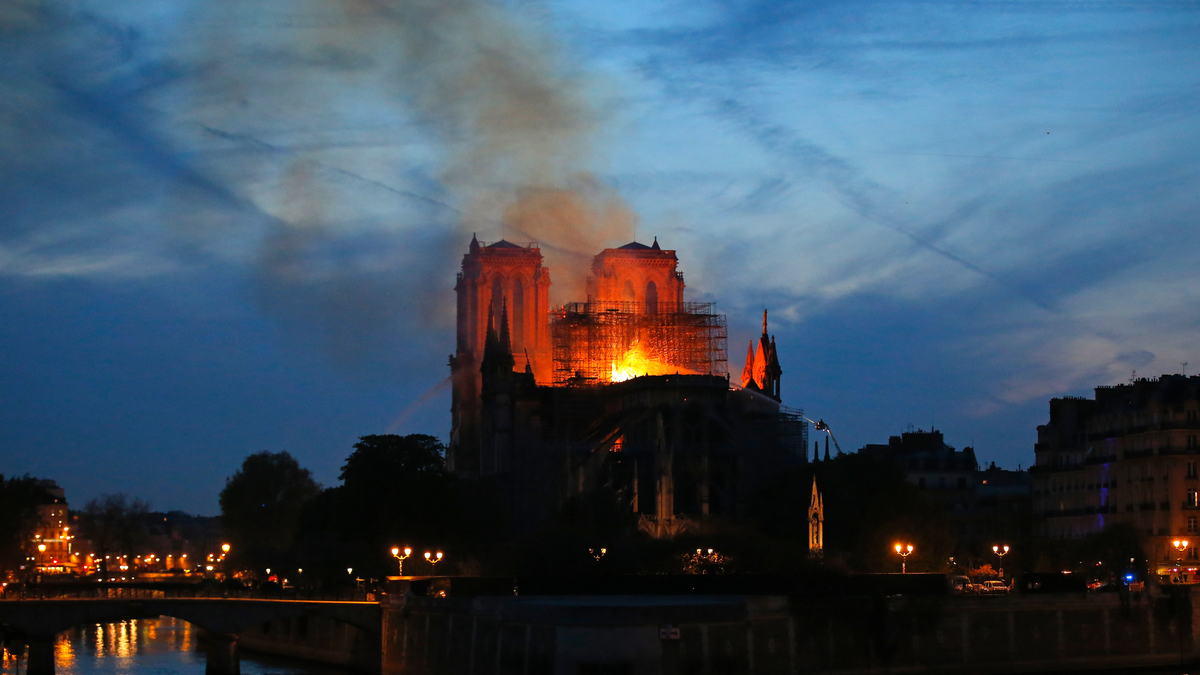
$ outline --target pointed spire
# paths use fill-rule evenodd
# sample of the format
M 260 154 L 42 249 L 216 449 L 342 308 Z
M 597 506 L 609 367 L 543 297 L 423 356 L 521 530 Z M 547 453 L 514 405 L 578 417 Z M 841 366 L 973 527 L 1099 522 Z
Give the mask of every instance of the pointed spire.
M 759 388 L 765 390 L 767 389 L 767 360 L 769 349 L 769 342 L 764 336 L 760 341 L 754 360 L 753 377 Z
M 476 237 L 476 233 L 473 233 L 472 239 L 469 245 L 469 251 L 473 253 L 479 251 L 480 245 Z
M 747 356 L 744 369 L 743 369 L 741 382 L 743 387 L 747 387 L 754 382 L 754 368 L 755 354 L 753 340 L 749 344 Z
M 511 342 L 507 309 L 507 299 L 503 296 L 502 301 L 501 325 L 499 339 L 499 345 L 502 350 L 502 353 L 511 354 Z
M 819 454 L 819 441 L 814 441 L 814 448 L 813 463 L 819 463 L 820 459 Z
M 763 337 L 767 336 L 768 331 L 767 327 L 768 323 L 767 317 L 768 313 L 767 309 L 764 309 L 763 316 Z
M 651 249 L 656 250 L 661 250 L 661 249 L 657 241 L 657 237 L 655 235 L 654 240 Z
M 485 354 L 491 350 L 494 349 L 497 339 L 494 321 L 493 305 L 489 304 L 488 309 L 487 329 L 485 339 Z
M 528 349 L 524 349 L 524 351 L 526 358 L 525 373 L 531 378 L 533 378 L 533 373 L 530 358 L 528 353 Z

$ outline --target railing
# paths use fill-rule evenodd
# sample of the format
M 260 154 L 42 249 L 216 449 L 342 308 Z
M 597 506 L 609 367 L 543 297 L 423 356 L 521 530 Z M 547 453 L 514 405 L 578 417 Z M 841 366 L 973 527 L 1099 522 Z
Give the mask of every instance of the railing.
M 285 589 L 278 591 L 265 591 L 257 589 L 224 589 L 207 587 L 199 588 L 155 588 L 147 586 L 133 587 L 103 587 L 75 585 L 66 586 L 9 584 L 0 596 L 0 600 L 116 600 L 143 599 L 207 599 L 354 602 L 381 602 L 385 594 L 360 591 L 331 592 L 302 589 Z

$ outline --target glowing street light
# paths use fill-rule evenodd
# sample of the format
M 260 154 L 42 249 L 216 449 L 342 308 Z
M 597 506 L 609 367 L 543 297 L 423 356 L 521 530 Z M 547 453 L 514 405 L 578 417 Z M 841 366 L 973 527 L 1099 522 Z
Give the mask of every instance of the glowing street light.
M 403 556 L 400 555 L 401 549 L 397 547 L 393 547 L 391 550 L 391 554 L 398 560 L 398 572 L 399 576 L 403 576 L 403 564 L 404 560 L 411 556 L 412 549 L 406 546 L 403 550 Z
M 1010 546 L 1006 545 L 993 545 L 992 548 L 993 552 L 999 557 L 1000 561 L 999 573 L 1002 580 L 1004 576 L 1003 563 L 1003 558 L 1010 550 Z
M 427 551 L 424 554 L 425 560 L 430 563 L 432 573 L 432 566 L 443 560 L 443 553 L 439 551 L 434 556 L 431 552 Z
M 906 558 L 913 553 L 914 547 L 912 544 L 902 544 L 898 543 L 894 545 L 895 552 L 902 557 L 902 574 L 906 572 Z
M 1177 558 L 1177 568 L 1179 568 L 1179 581 L 1183 582 L 1182 559 L 1183 554 L 1189 544 L 1189 540 L 1175 540 L 1171 543 L 1179 554 Z

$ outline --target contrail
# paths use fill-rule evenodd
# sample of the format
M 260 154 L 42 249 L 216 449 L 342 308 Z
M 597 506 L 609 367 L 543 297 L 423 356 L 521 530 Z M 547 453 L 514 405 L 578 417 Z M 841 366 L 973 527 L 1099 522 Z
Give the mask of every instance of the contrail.
M 329 165 L 306 157 L 305 160 L 331 173 L 342 175 L 358 180 L 398 195 L 425 202 L 458 213 L 458 209 L 441 201 L 413 192 L 399 189 L 341 168 Z M 292 150 L 282 146 L 275 145 L 254 137 L 242 134 L 237 134 L 212 127 L 208 125 L 200 124 L 200 128 L 209 134 L 220 138 L 255 146 L 274 153 L 290 155 L 297 154 Z

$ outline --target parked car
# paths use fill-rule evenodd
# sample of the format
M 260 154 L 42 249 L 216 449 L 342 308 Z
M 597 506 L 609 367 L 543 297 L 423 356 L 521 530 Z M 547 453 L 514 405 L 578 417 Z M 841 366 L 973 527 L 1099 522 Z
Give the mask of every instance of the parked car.
M 951 578 L 950 582 L 950 586 L 952 593 L 961 594 L 969 592 L 968 590 L 972 585 L 969 577 L 962 575 L 956 575 Z
M 986 595 L 993 595 L 1008 594 L 1010 589 L 1003 581 L 995 580 L 988 580 L 983 583 L 980 593 Z

